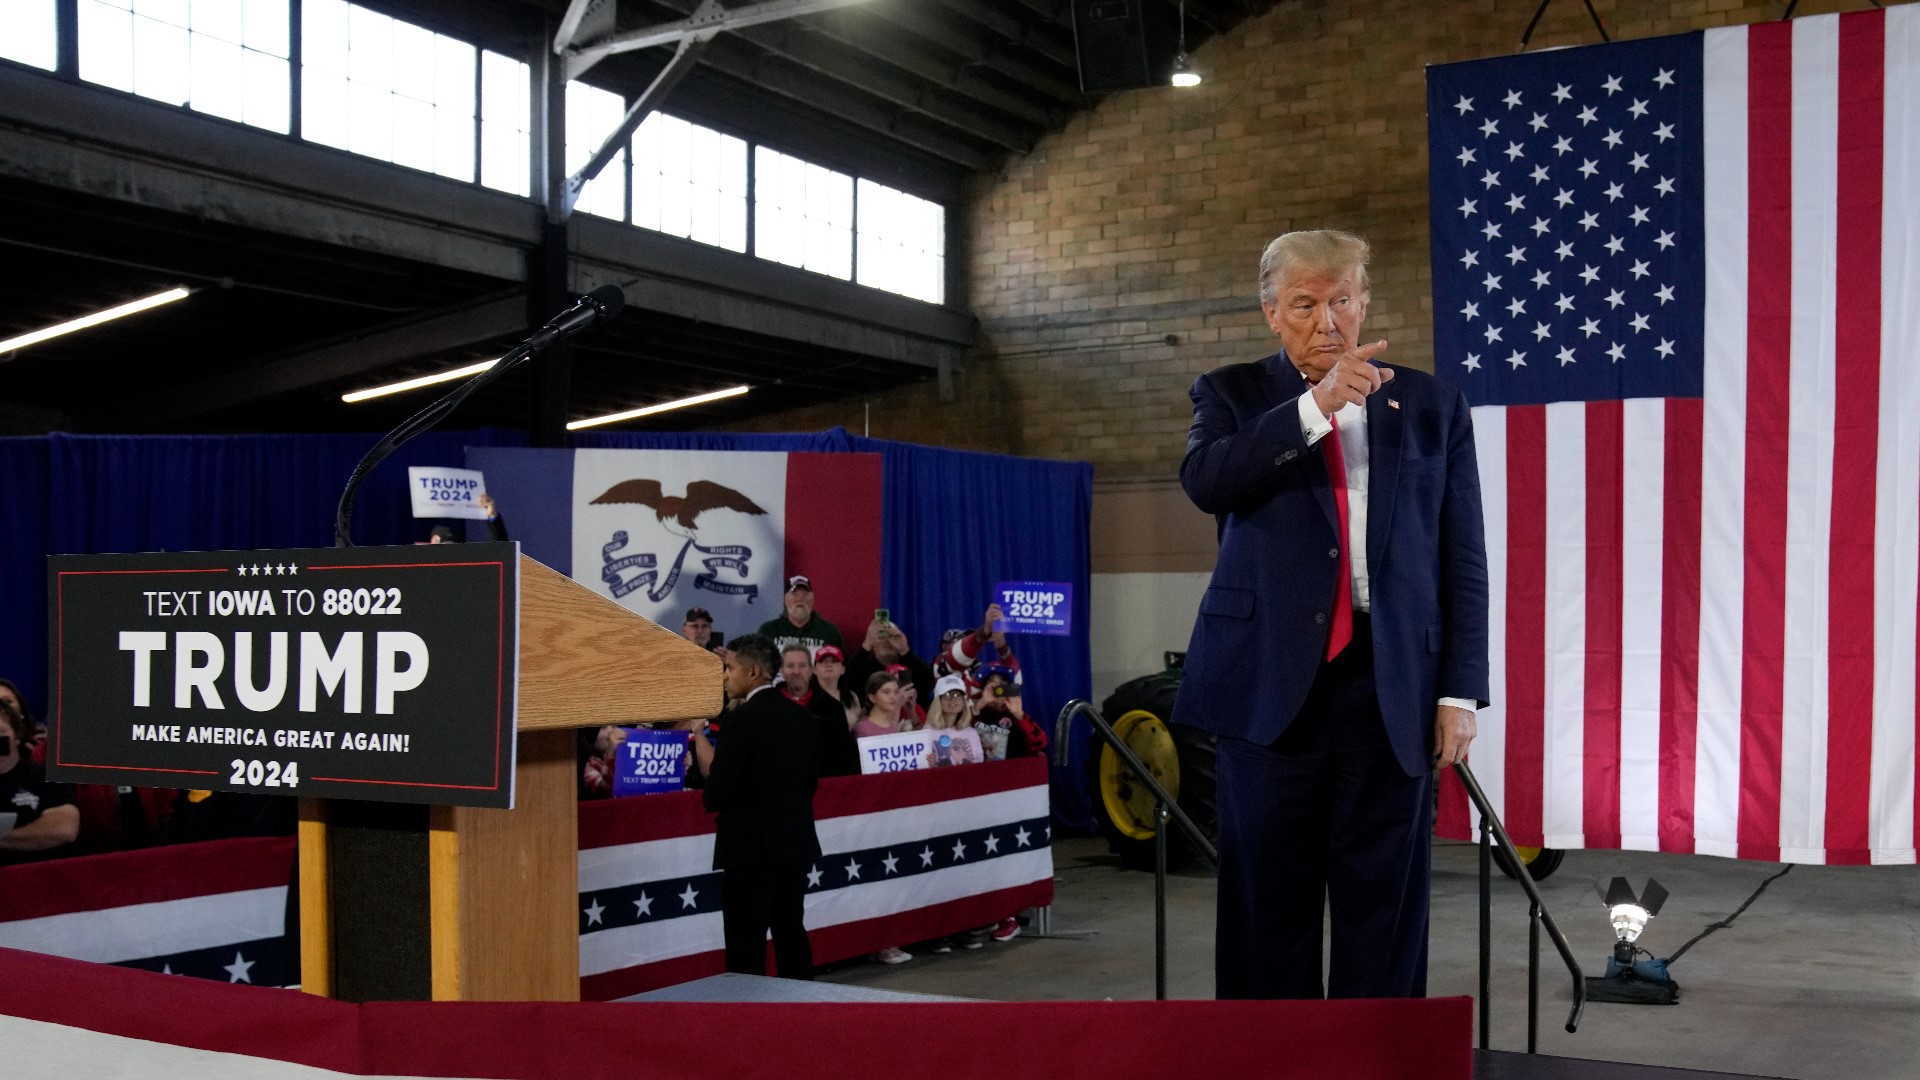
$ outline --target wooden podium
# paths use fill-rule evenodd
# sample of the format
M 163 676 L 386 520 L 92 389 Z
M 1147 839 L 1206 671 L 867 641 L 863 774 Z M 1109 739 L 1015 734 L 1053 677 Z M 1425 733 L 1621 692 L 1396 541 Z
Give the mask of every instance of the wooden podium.
M 719 657 L 524 556 L 520 556 L 517 800 L 512 810 L 301 799 L 299 829 L 298 904 L 301 983 L 306 992 L 352 1000 L 390 999 L 568 1001 L 579 999 L 575 729 L 610 724 L 686 720 L 719 715 L 725 696 Z

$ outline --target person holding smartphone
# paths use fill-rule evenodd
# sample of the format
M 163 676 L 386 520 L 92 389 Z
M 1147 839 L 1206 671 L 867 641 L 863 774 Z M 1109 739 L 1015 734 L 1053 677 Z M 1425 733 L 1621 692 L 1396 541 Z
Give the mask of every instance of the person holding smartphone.
M 846 679 L 853 686 L 862 690 L 863 698 L 870 703 L 872 698 L 865 690 L 873 675 L 903 668 L 909 676 L 910 694 L 916 707 L 908 710 L 917 716 L 931 703 L 931 690 L 936 680 L 932 667 L 912 651 L 905 634 L 891 618 L 891 613 L 885 608 L 877 609 L 861 646 L 846 663 Z

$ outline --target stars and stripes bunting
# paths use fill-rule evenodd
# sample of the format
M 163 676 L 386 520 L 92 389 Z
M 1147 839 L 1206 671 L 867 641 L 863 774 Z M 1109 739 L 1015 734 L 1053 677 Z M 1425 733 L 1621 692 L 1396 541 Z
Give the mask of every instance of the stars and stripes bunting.
M 1915 860 L 1916 615 L 1920 594 L 1920 315 L 1904 298 L 1920 295 L 1919 232 L 1910 194 L 1920 190 L 1920 11 L 1896 8 L 1434 67 L 1428 71 L 1436 369 L 1472 403 L 1488 539 L 1493 707 L 1484 712 L 1472 764 L 1518 843 L 1554 847 L 1626 847 L 1801 862 L 1910 863 Z M 1465 836 L 1469 826 L 1459 799 L 1443 802 L 1442 832 Z

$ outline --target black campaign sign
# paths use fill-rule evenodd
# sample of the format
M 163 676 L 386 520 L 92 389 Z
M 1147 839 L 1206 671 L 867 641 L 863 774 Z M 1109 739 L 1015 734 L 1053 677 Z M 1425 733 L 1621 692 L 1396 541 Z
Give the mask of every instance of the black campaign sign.
M 51 778 L 73 782 L 495 807 L 512 806 L 518 615 L 517 543 L 50 557 L 49 564 L 52 718 L 47 766 Z

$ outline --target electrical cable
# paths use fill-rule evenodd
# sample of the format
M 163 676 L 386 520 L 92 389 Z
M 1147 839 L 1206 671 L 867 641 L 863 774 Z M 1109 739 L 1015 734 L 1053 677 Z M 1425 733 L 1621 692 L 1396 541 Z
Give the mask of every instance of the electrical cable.
M 1731 925 L 1766 889 L 1772 882 L 1785 875 L 1793 869 L 1793 864 L 1788 864 L 1780 871 L 1762 881 L 1750 896 L 1731 914 L 1724 919 L 1710 924 L 1700 933 L 1686 942 L 1666 959 L 1666 963 L 1670 966 L 1689 950 L 1692 946 L 1716 931 Z

